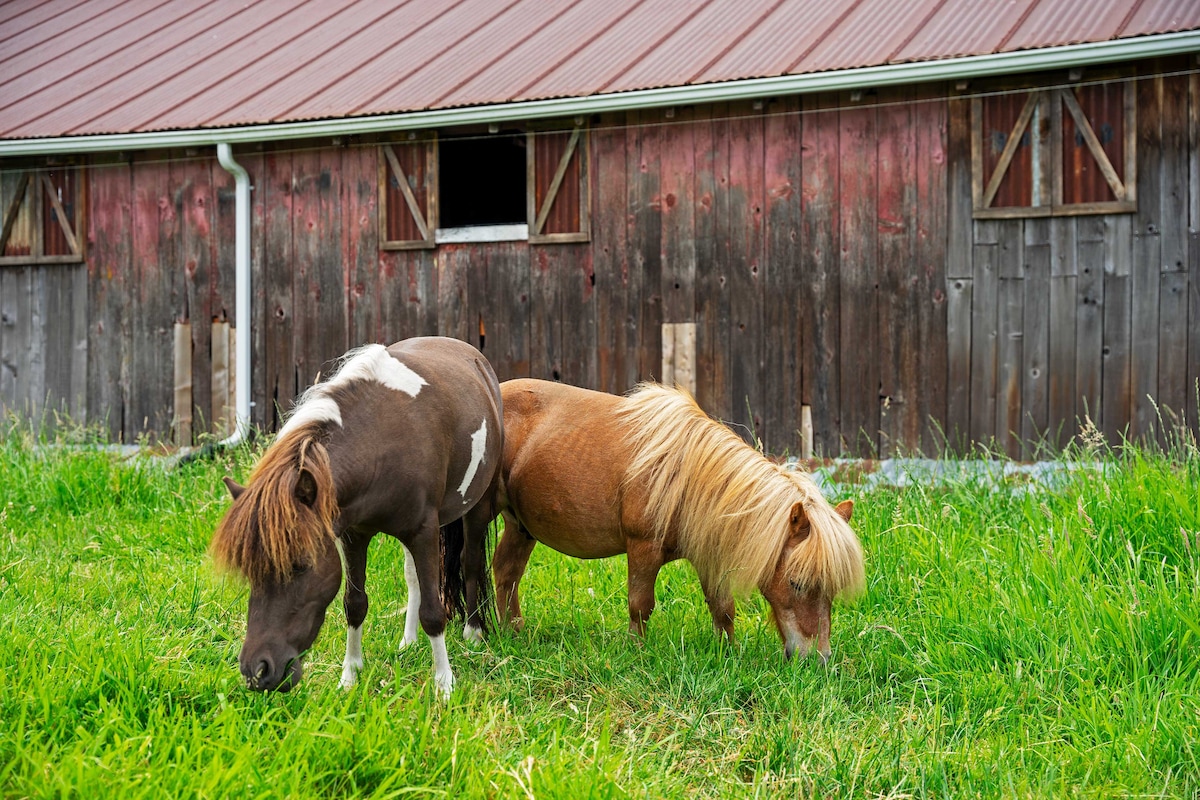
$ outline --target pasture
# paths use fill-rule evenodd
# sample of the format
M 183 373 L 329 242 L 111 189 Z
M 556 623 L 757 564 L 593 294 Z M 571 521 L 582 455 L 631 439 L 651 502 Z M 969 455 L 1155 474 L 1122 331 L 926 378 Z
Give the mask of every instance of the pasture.
M 405 595 L 402 549 L 381 536 L 372 544 L 363 672 L 350 692 L 337 688 L 346 634 L 337 600 L 307 661 L 306 680 L 289 695 L 245 691 L 236 661 L 245 627 L 247 589 L 213 570 L 205 549 L 228 500 L 221 475 L 244 480 L 258 450 L 176 468 L 88 448 L 45 448 L 11 427 L 0 441 L 0 712 L 0 792 L 5 797 L 802 797 L 1195 797 L 1200 789 L 1200 457 L 1192 441 L 1175 441 L 1167 455 L 1133 448 L 1077 450 L 1068 457 L 1098 468 L 1064 472 L 1053 489 L 1015 479 L 1000 487 L 970 478 L 844 493 L 856 502 L 853 521 L 867 554 L 867 594 L 854 605 L 834 607 L 829 668 L 814 659 L 788 662 L 761 597 L 739 604 L 735 646 L 719 643 L 691 566 L 681 561 L 664 567 L 645 645 L 628 638 L 624 558 L 584 562 L 537 547 L 522 586 L 526 630 L 495 633 L 481 646 L 446 636 L 458 684 L 448 704 L 437 699 L 426 639 L 400 653 Z

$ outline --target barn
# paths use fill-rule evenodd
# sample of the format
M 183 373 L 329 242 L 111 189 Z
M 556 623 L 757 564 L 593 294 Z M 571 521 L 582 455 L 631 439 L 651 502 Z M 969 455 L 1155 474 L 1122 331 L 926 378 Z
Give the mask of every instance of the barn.
M 1088 419 L 1111 441 L 1158 438 L 1182 425 L 1196 432 L 1200 370 L 1200 8 L 1193 0 L 672 0 L 359 0 L 187 3 L 49 0 L 0 6 L 0 406 L 44 426 L 86 422 L 115 440 L 190 444 L 255 428 L 274 430 L 296 396 L 350 346 L 438 333 L 479 346 L 503 379 L 530 375 L 618 393 L 647 378 L 689 386 L 705 409 L 777 454 L 852 456 L 961 452 L 978 442 L 1019 459 L 1064 447 Z

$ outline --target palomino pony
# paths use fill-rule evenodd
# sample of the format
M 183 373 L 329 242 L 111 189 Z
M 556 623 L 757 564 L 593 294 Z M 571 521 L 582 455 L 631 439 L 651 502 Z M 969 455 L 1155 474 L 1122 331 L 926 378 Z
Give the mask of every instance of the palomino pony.
M 732 639 L 735 598 L 758 588 L 769 602 L 787 654 L 806 655 L 814 637 L 823 660 L 828 659 L 832 599 L 861 592 L 865 584 L 860 541 L 849 526 L 853 503 L 845 501 L 833 509 L 807 474 L 788 471 L 764 458 L 726 427 L 708 417 L 684 391 L 643 383 L 625 398 L 549 382 L 523 379 L 502 383 L 505 436 L 501 506 L 506 528 L 493 556 L 493 569 L 502 616 L 520 628 L 519 583 L 537 541 L 578 558 L 601 558 L 628 553 L 628 600 L 631 632 L 641 636 L 653 608 L 656 576 L 664 563 L 684 557 L 696 568 L 717 631 Z
M 225 479 L 235 500 L 215 532 L 211 548 L 216 561 L 245 575 L 251 587 L 246 638 L 238 662 L 250 689 L 286 691 L 302 679 L 302 655 L 315 640 L 345 572 L 344 607 L 348 630 L 341 685 L 352 686 L 363 663 L 361 641 L 368 600 L 365 588 L 368 543 L 378 531 L 394 536 L 403 545 L 409 595 L 403 647 L 416 641 L 418 619 L 432 646 L 436 685 L 446 695 L 454 684 L 444 640 L 448 604 L 466 606 L 464 637 L 482 639 L 487 598 L 486 551 L 488 526 L 497 513 L 498 467 L 503 443 L 499 384 L 487 360 L 472 346 L 452 338 L 412 338 L 387 347 L 375 343 L 346 353 L 335 375 L 307 390 L 277 438 L 257 464 L 245 488 Z

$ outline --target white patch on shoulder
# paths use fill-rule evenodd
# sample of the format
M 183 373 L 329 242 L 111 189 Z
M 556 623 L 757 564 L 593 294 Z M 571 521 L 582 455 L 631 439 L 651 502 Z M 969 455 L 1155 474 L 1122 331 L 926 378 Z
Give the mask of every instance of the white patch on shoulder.
M 471 442 L 472 450 L 471 459 L 466 471 L 462 482 L 458 488 L 458 492 L 466 501 L 466 494 L 485 455 L 487 436 L 487 420 L 484 419 L 479 429 L 471 435 Z
M 406 365 L 394 357 L 384 349 L 383 353 L 386 358 L 380 358 L 377 362 L 376 379 L 384 385 L 395 390 L 403 392 L 414 398 L 418 395 L 422 387 L 429 384 L 421 376 Z
M 374 381 L 415 398 L 427 383 L 420 375 L 391 355 L 385 346 L 378 344 L 371 344 L 350 351 L 344 355 L 340 367 L 328 381 L 311 386 L 300 398 L 294 411 L 280 431 L 280 437 L 293 428 L 312 423 L 332 423 L 342 426 L 342 417 L 337 403 L 330 395 L 334 388 L 359 380 Z

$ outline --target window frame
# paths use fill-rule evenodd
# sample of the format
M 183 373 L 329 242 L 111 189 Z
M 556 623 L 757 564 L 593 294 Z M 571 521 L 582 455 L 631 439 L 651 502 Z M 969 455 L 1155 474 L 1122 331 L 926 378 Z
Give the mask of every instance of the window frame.
M 7 199 L 0 211 L 3 215 L 0 230 L 0 266 L 16 266 L 86 263 L 86 239 L 84 235 L 86 184 L 86 170 L 74 165 L 51 165 L 12 170 L 19 174 L 13 196 Z M 25 208 L 32 214 L 32 236 L 29 254 L 3 255 L 8 246 L 18 219 Z M 66 254 L 45 254 L 47 222 L 43 211 L 47 197 L 50 202 L 50 215 L 57 221 L 70 252 Z M 69 219 L 51 176 L 54 172 L 74 172 L 73 218 Z
M 527 241 L 532 245 L 590 242 L 591 203 L 590 178 L 591 174 L 589 129 L 584 122 L 577 120 L 570 126 L 548 124 L 526 127 L 526 224 L 473 226 L 445 229 L 437 227 L 440 178 L 438 166 L 438 136 L 436 132 L 409 135 L 409 139 L 378 143 L 378 215 L 380 250 L 410 250 L 433 249 L 439 245 L 466 242 L 484 243 L 508 241 Z M 572 159 L 578 159 L 579 230 L 544 232 L 555 202 L 570 195 L 561 191 L 572 169 Z M 421 239 L 390 239 L 388 227 L 389 181 L 394 177 Z M 538 173 L 537 147 L 549 141 L 548 137 L 567 135 L 567 143 L 547 186 L 540 206 L 537 200 L 538 181 L 548 176 Z M 423 210 L 395 147 L 423 147 L 424 181 L 421 187 L 426 202 Z M 522 236 L 514 231 L 525 228 Z
M 992 173 L 984 175 L 983 96 L 974 96 L 971 102 L 972 210 L 974 219 L 1031 218 L 1096 214 L 1133 213 L 1137 211 L 1137 173 L 1136 144 L 1137 134 L 1136 89 L 1133 81 L 1126 78 L 1094 81 L 1098 83 L 1122 82 L 1123 88 L 1123 129 L 1122 155 L 1124 180 L 1118 177 L 1115 168 L 1104 152 L 1090 121 L 1080 106 L 1075 93 L 1078 83 L 1068 86 L 1024 88 L 1004 94 L 1027 93 L 1027 100 L 1006 140 L 1005 147 Z M 1049 204 L 995 207 L 991 205 L 1007 173 L 1021 137 L 1032 129 L 1035 112 L 1049 115 L 1050 123 L 1046 152 L 1040 154 L 1041 164 L 1040 174 L 1031 177 L 1031 185 L 1040 198 L 1049 198 Z M 1082 135 L 1093 160 L 1105 179 L 1116 200 L 1079 203 L 1064 203 L 1063 170 L 1065 161 L 1063 135 L 1064 113 L 1070 114 L 1076 129 Z

